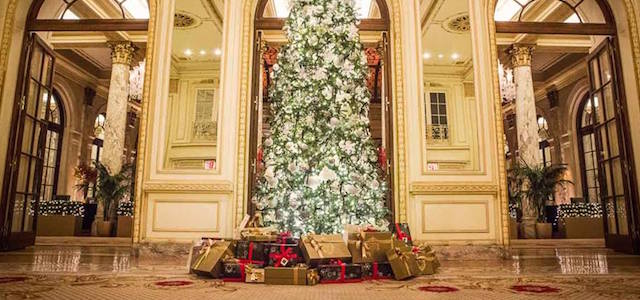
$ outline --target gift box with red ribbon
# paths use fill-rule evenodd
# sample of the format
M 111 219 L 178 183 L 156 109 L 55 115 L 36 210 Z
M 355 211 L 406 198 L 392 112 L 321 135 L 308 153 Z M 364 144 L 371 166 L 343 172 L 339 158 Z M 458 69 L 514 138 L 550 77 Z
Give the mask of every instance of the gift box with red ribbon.
M 413 243 L 409 227 L 409 224 L 405 223 L 393 223 L 391 224 L 390 225 L 390 230 L 398 240 L 405 242 L 408 246 L 413 246 Z
M 287 244 L 269 243 L 264 245 L 264 250 L 266 261 L 268 266 L 275 267 L 289 267 L 297 265 L 304 262 L 304 258 L 300 249 L 297 244 Z
M 366 263 L 362 264 L 362 275 L 363 279 L 368 280 L 374 280 L 393 279 L 394 277 L 392 268 L 390 263 L 386 262 L 382 263 L 374 262 L 372 263 Z
M 320 283 L 347 283 L 362 282 L 362 266 L 357 264 L 347 264 L 339 260 L 332 260 L 329 265 L 318 265 L 318 272 L 320 276 Z
M 255 264 L 260 266 L 264 266 L 267 261 L 265 251 L 265 244 L 260 242 L 244 241 L 237 241 L 236 248 L 236 254 L 235 258 L 239 259 L 248 264 Z

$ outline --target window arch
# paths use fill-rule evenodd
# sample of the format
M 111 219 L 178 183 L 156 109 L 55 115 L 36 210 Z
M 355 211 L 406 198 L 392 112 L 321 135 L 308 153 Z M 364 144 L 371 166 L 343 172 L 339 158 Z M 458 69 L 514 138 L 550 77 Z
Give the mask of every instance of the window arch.
M 45 140 L 43 166 L 42 171 L 41 190 L 40 201 L 52 201 L 57 194 L 57 189 L 60 165 L 60 161 L 62 150 L 62 145 L 64 129 L 64 123 L 65 119 L 64 108 L 58 92 L 54 90 L 53 94 L 48 105 L 43 105 L 42 108 L 48 116 L 47 128 L 47 132 Z M 43 101 L 47 101 L 46 97 Z
M 592 202 L 596 203 L 600 201 L 600 194 L 599 173 L 597 155 L 597 149 L 595 131 L 595 126 L 596 122 L 595 115 L 599 108 L 599 102 L 597 98 L 591 99 L 587 93 L 580 104 L 577 117 L 578 139 L 578 143 L 580 159 L 580 166 L 582 182 L 583 198 L 588 202 Z

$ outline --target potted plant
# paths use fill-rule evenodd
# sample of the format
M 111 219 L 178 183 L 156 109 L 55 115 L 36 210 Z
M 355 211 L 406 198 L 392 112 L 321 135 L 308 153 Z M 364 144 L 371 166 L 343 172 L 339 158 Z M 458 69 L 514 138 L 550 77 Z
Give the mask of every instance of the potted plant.
M 532 214 L 536 218 L 535 231 L 537 238 L 552 238 L 552 224 L 547 222 L 546 207 L 548 202 L 553 200 L 553 196 L 557 187 L 571 182 L 563 178 L 568 168 L 564 165 L 554 165 L 548 166 L 540 165 L 532 167 L 524 163 L 520 163 L 510 170 L 510 179 L 517 189 L 517 194 L 523 203 L 524 208 L 523 211 L 524 217 L 532 217 L 526 213 Z M 529 233 L 527 237 L 531 237 Z
M 95 162 L 96 168 L 98 174 L 98 178 L 96 188 L 96 194 L 97 200 L 103 205 L 103 219 L 96 222 L 97 232 L 99 236 L 111 236 L 113 228 L 114 221 L 117 220 L 117 211 L 120 201 L 130 192 L 131 178 L 131 166 L 129 165 L 123 166 L 120 172 L 116 174 L 112 174 L 108 167 L 99 162 Z
M 75 185 L 76 190 L 82 192 L 84 198 L 86 199 L 89 193 L 89 189 L 96 184 L 98 174 L 96 168 L 95 168 L 84 162 L 81 162 L 75 169 L 74 175 L 78 181 L 78 184 Z

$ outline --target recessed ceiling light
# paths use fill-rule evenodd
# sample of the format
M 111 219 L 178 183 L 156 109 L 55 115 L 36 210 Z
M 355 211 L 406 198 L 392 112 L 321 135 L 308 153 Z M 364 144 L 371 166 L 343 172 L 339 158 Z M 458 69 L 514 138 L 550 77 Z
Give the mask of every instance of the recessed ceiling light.
M 203 56 L 206 55 L 206 51 L 204 50 L 200 50 L 199 54 Z
M 430 59 L 432 57 L 431 53 L 427 52 L 426 52 L 423 54 L 423 58 L 426 59 Z
M 214 55 L 219 56 L 223 53 L 222 52 L 221 49 L 217 48 L 215 49 L 214 50 Z
M 458 60 L 460 57 L 461 56 L 457 53 L 453 53 L 451 56 L 452 59 L 454 60 Z
M 444 58 L 444 55 L 443 54 L 439 54 L 438 57 L 440 59 Z
M 186 49 L 184 52 L 185 55 L 187 56 L 191 56 L 193 53 L 194 52 L 190 49 Z

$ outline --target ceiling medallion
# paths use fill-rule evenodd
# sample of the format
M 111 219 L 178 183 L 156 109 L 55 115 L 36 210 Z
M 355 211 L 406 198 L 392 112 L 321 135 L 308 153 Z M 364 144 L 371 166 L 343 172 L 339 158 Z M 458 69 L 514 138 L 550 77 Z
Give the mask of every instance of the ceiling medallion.
M 470 17 L 468 13 L 464 13 L 462 14 L 456 15 L 447 19 L 443 24 L 443 28 L 447 31 L 453 33 L 468 33 L 471 28 Z
M 176 12 L 174 15 L 174 26 L 175 28 L 184 29 L 188 29 L 196 27 L 200 25 L 201 21 L 197 17 L 190 14 L 186 12 L 180 11 L 181 12 Z

